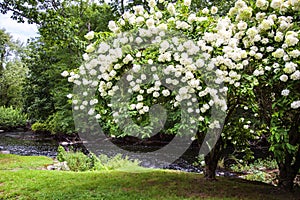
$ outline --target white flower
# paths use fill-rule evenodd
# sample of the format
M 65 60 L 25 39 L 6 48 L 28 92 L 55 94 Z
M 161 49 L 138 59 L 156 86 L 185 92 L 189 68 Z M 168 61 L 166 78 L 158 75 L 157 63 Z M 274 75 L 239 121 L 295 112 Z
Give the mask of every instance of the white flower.
M 155 13 L 155 15 L 157 19 L 161 19 L 163 16 L 161 12 L 159 11 Z
M 85 51 L 88 53 L 90 53 L 94 51 L 95 51 L 95 49 L 94 44 L 91 44 L 87 46 Z
M 99 115 L 98 113 L 95 117 L 96 119 L 100 119 L 101 117 L 100 113 Z
M 156 6 L 156 1 L 154 0 L 149 0 L 148 4 L 150 8 L 151 7 L 152 8 Z
M 160 96 L 159 92 L 155 91 L 153 94 L 153 98 L 154 97 L 156 98 Z
M 165 40 L 160 44 L 160 51 L 161 53 L 166 51 L 170 46 L 169 42 Z
M 283 70 L 285 73 L 290 74 L 296 71 L 297 64 L 296 64 L 292 62 L 289 62 L 285 64 L 285 68 Z
M 282 90 L 281 95 L 284 96 L 288 96 L 290 92 L 291 91 L 287 89 L 283 89 L 285 90 Z
M 89 55 L 86 53 L 85 52 L 82 56 L 85 61 L 87 61 L 89 59 Z
M 286 82 L 288 80 L 288 76 L 284 74 L 282 75 L 281 75 L 279 79 L 283 82 Z
M 209 14 L 209 9 L 208 8 L 204 8 L 202 11 L 203 14 Z
M 270 7 L 272 7 L 274 9 L 280 9 L 281 5 L 283 4 L 283 0 L 272 0 L 271 5 L 270 3 Z
M 118 28 L 115 22 L 113 21 L 109 21 L 108 27 L 111 31 L 115 33 L 118 29 Z
M 272 54 L 273 57 L 278 58 L 282 58 L 284 56 L 285 52 L 283 49 L 280 48 L 278 49 L 274 52 Z
M 127 56 L 126 54 L 126 56 L 123 60 L 124 63 L 127 64 L 134 59 L 133 58 L 129 53 Z
M 142 74 L 141 77 L 142 80 L 146 80 L 147 78 L 148 77 L 144 74 Z
M 134 10 L 136 15 L 143 15 L 144 11 L 144 7 L 140 5 L 136 6 L 134 6 L 133 9 Z
M 264 9 L 266 6 L 267 4 L 268 6 L 268 1 L 264 0 L 258 0 L 256 1 L 256 5 L 259 9 L 260 8 Z
M 243 125 L 244 130 L 245 129 L 249 129 L 249 125 Z
M 184 0 L 184 5 L 189 7 L 191 4 L 191 0 Z
M 143 101 L 143 96 L 142 95 L 138 95 L 137 97 L 137 101 Z
M 197 18 L 196 14 L 192 13 L 194 14 L 189 15 L 188 20 L 188 21 L 190 24 L 194 22 L 195 20 L 196 22 L 198 18 Z
M 258 60 L 262 59 L 263 55 L 262 53 L 256 53 L 254 57 Z
M 134 64 L 132 68 L 132 71 L 135 72 L 139 72 L 141 69 L 141 65 Z
M 300 80 L 300 71 L 298 70 L 294 72 L 290 77 L 292 80 Z
M 127 75 L 126 80 L 127 78 L 128 83 L 129 82 L 133 80 L 133 76 L 131 75 Z
M 167 30 L 168 28 L 167 24 L 163 23 L 158 25 L 158 29 L 163 30 Z
M 268 52 L 272 52 L 274 49 L 274 47 L 270 46 L 268 47 L 267 47 L 266 51 Z
M 300 56 L 300 52 L 297 48 L 296 50 L 291 51 L 288 53 L 291 57 L 296 58 Z
M 170 91 L 166 89 L 162 91 L 163 96 L 167 97 L 168 96 L 170 95 Z
M 274 25 L 274 24 L 273 20 L 264 19 L 258 27 L 259 27 L 259 29 L 263 30 L 267 30 L 271 29 L 272 25 Z
M 299 40 L 296 35 L 296 38 L 295 36 L 291 34 L 292 35 L 287 35 L 285 41 L 285 42 L 288 46 L 292 46 L 296 45 L 299 41 Z
M 169 3 L 167 7 L 168 12 L 172 15 L 175 15 L 176 14 L 176 10 L 173 3 Z
M 296 101 L 295 101 L 291 103 L 291 108 L 296 109 L 298 109 L 300 106 L 300 100 Z
M 151 18 L 147 20 L 146 23 L 147 27 L 150 28 L 154 27 L 155 22 L 153 18 Z
M 211 14 L 216 14 L 218 12 L 218 8 L 214 6 L 212 6 L 211 9 Z
M 253 73 L 254 76 L 259 76 L 260 74 L 260 70 L 258 70 L 256 69 Z
M 144 21 L 145 20 L 144 17 L 140 16 L 138 17 L 137 17 L 135 21 L 136 21 L 137 24 L 142 24 Z
M 149 65 L 152 65 L 153 64 L 153 60 L 151 59 L 150 59 L 147 61 Z
M 64 71 L 60 74 L 64 77 L 67 77 L 69 75 L 68 71 Z
M 93 39 L 95 34 L 94 31 L 91 31 L 84 36 L 86 39 L 91 40 Z
M 143 106 L 143 110 L 145 113 L 149 112 L 149 107 L 147 106 Z
M 88 111 L 88 115 L 94 115 L 95 111 L 96 110 L 92 108 Z
M 238 29 L 241 30 L 246 30 L 247 28 L 247 23 L 243 21 L 240 21 L 237 25 Z
M 139 110 L 143 108 L 143 103 L 141 102 L 136 104 L 136 109 Z
M 68 94 L 67 97 L 68 98 L 70 99 L 74 96 L 72 94 Z

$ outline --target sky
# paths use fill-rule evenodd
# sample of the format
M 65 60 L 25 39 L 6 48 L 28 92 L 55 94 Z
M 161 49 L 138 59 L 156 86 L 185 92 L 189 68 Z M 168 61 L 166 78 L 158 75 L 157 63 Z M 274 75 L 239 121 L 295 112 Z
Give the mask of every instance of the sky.
M 12 35 L 14 40 L 19 40 L 23 43 L 25 44 L 29 38 L 38 36 L 38 31 L 36 25 L 32 24 L 24 23 L 16 23 L 18 22 L 10 18 L 11 14 L 11 13 L 5 14 L 7 15 L 0 14 L 0 29 L 4 29 L 3 28 L 11 35 Z

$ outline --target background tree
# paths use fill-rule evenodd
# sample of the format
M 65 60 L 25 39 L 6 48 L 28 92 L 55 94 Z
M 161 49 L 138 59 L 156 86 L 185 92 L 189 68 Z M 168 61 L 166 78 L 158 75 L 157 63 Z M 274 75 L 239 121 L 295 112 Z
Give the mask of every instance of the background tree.
M 64 71 L 69 71 L 77 67 L 81 64 L 84 51 L 86 44 L 84 36 L 86 32 L 92 30 L 103 31 L 107 30 L 107 25 L 109 20 L 113 19 L 114 16 L 109 6 L 105 4 L 101 5 L 87 1 L 66 1 L 61 3 L 59 8 L 47 10 L 47 12 L 43 14 L 43 18 L 38 29 L 41 36 L 37 40 L 30 43 L 28 49 L 28 56 L 25 61 L 30 69 L 25 90 L 25 109 L 32 121 L 40 120 L 45 122 L 47 129 L 53 133 L 73 133 L 74 130 L 71 106 L 66 97 L 72 90 L 72 86 L 60 75 Z
M 17 41 L 13 41 L 11 36 L 4 30 L 0 29 L 0 56 L 1 54 L 0 63 L 0 106 L 5 106 L 7 107 L 12 106 L 15 108 L 22 108 L 23 102 L 23 98 L 22 93 L 24 80 L 28 71 L 26 66 L 21 61 L 21 59 L 24 54 L 24 50 L 21 43 Z

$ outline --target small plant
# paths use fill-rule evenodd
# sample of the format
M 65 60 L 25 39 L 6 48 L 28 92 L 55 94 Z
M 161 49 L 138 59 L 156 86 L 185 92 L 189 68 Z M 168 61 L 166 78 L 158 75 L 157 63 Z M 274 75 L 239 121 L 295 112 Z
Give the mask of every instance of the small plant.
M 1 106 L 0 109 L 0 129 L 9 130 L 20 127 L 25 127 L 26 125 L 27 118 L 26 114 L 23 114 L 20 109 L 15 109 L 12 107 L 7 107 Z
M 269 157 L 270 158 L 256 160 L 252 163 L 244 163 L 240 162 L 236 159 L 237 163 L 231 166 L 231 170 L 235 171 L 233 172 L 245 173 L 245 175 L 239 176 L 245 179 L 255 181 L 259 181 L 267 183 L 275 184 L 275 178 L 276 180 L 278 166 L 275 160 Z
M 110 158 L 106 155 L 102 154 L 98 156 L 98 159 L 95 163 L 94 169 L 97 170 L 112 170 L 122 168 L 126 168 L 139 166 L 140 162 L 141 161 L 135 160 L 130 160 L 128 156 L 125 156 L 125 157 L 120 154 L 118 154 L 115 156 Z
M 79 171 L 98 170 L 96 171 L 105 170 L 113 170 L 123 168 L 129 168 L 138 167 L 140 163 L 140 161 L 136 160 L 130 160 L 126 155 L 125 157 L 120 154 L 117 154 L 117 155 L 113 157 L 109 157 L 106 155 L 102 154 L 97 157 L 95 154 L 91 153 L 88 155 L 86 155 L 81 152 L 75 152 L 72 150 L 67 152 L 62 146 L 59 146 L 58 149 L 57 160 L 61 162 L 67 162 L 68 167 L 72 171 Z
M 202 154 L 197 157 L 197 161 L 196 161 L 192 164 L 197 167 L 204 167 L 205 166 L 205 162 L 204 155 Z
M 92 160 L 82 152 L 75 152 L 72 150 L 68 152 L 61 146 L 59 146 L 58 149 L 57 160 L 61 162 L 67 162 L 67 164 L 70 170 L 73 171 L 87 171 L 92 169 Z
M 67 153 L 65 149 L 63 148 L 65 147 L 59 146 L 57 152 L 57 160 L 61 162 L 63 162 L 67 159 L 65 159 Z

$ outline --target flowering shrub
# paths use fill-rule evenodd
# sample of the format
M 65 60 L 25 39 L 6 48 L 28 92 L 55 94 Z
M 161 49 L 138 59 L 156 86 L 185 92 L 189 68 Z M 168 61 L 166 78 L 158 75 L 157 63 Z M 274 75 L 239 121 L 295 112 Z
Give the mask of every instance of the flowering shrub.
M 131 135 L 149 137 L 151 133 L 163 130 L 167 133 L 195 134 L 197 130 L 201 133 L 216 129 L 221 130 L 225 122 L 222 138 L 236 143 L 240 142 L 245 146 L 247 139 L 259 136 L 257 129 L 263 128 L 271 133 L 272 150 L 277 158 L 282 160 L 286 152 L 294 155 L 299 145 L 299 139 L 291 143 L 291 138 L 297 133 L 299 125 L 300 92 L 299 87 L 299 18 L 300 2 L 296 0 L 261 0 L 246 2 L 238 0 L 225 17 L 217 17 L 217 7 L 205 8 L 195 13 L 189 9 L 190 1 L 186 0 L 175 3 L 157 2 L 166 8 L 160 11 L 155 0 L 149 0 L 150 11 L 138 5 L 130 12 L 125 12 L 117 22 L 111 21 L 108 26 L 112 33 L 104 35 L 91 32 L 85 36 L 89 40 L 98 39 L 87 47 L 86 52 L 83 56 L 85 63 L 75 72 L 70 72 L 69 81 L 78 86 L 84 85 L 87 89 L 73 98 L 74 109 L 84 111 L 98 119 L 111 135 Z M 157 104 L 156 109 L 151 110 L 152 104 Z M 63 72 L 63 76 L 68 76 L 69 72 Z M 222 113 L 227 113 L 226 120 Z M 259 120 L 265 119 L 264 124 Z M 82 99 L 78 96 L 86 96 Z

